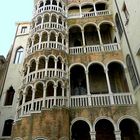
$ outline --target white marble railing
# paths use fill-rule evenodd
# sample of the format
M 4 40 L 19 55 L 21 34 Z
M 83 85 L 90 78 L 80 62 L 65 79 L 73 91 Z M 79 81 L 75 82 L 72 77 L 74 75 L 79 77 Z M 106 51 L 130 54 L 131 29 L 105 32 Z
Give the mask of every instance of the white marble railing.
M 41 80 L 45 79 L 45 77 L 52 78 L 53 77 L 64 78 L 66 76 L 66 72 L 65 71 L 60 69 L 48 68 L 47 70 L 43 69 L 39 70 L 29 73 L 29 75 L 24 77 L 23 82 L 23 84 L 25 84 L 35 81 L 36 79 Z
M 69 49 L 69 53 L 74 55 L 78 54 L 87 53 L 102 52 L 108 52 L 117 51 L 121 49 L 119 44 L 117 43 L 113 43 L 109 44 L 97 45 L 86 46 L 84 47 L 82 46 L 74 47 L 70 47 Z
M 68 19 L 73 18 L 87 17 L 91 17 L 100 16 L 112 15 L 111 14 L 109 10 L 101 10 L 103 11 L 89 12 L 82 12 L 81 14 L 79 13 L 74 13 L 68 14 Z
M 38 31 L 40 30 L 51 29 L 55 29 L 61 31 L 65 31 L 65 27 L 61 24 L 60 23 L 52 22 L 48 23 L 50 22 L 45 22 L 45 23 L 37 25 L 37 26 L 32 29 L 31 30 L 31 34 L 33 34 Z
M 120 94 L 113 93 L 115 94 L 111 93 L 113 94 L 106 94 L 88 95 L 80 95 L 72 96 L 69 98 L 60 96 L 56 97 L 45 97 L 44 102 L 44 107 L 48 109 L 53 107 L 54 106 L 60 107 L 64 106 L 72 108 L 77 107 L 89 107 L 100 106 L 123 105 L 131 105 L 135 104 L 135 101 L 133 95 L 130 93 L 118 93 Z M 28 115 L 32 112 L 36 112 L 41 111 L 41 110 L 43 106 L 43 98 L 37 98 L 39 99 L 34 99 L 33 104 L 32 101 L 27 101 L 29 102 L 24 103 L 24 105 L 20 106 L 17 111 L 17 119 L 23 115 Z
M 48 41 L 50 42 L 44 41 L 46 42 L 41 42 L 40 44 L 38 43 L 29 48 L 28 49 L 27 51 L 28 55 L 29 55 L 37 51 L 40 51 L 46 49 L 53 49 L 64 50 L 64 45 L 62 43 L 58 42 L 57 43 L 54 41 Z
M 64 8 L 63 10 L 61 7 L 57 7 L 56 5 L 47 5 L 42 7 L 41 7 L 35 11 L 34 16 L 36 16 L 38 14 L 42 13 L 46 11 L 50 11 L 62 13 L 64 16 L 65 14 Z

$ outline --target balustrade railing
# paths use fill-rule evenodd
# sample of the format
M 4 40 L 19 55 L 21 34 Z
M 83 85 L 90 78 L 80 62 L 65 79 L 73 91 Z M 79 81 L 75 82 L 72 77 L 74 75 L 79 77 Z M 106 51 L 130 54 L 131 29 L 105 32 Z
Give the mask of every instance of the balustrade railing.
M 23 80 L 23 84 L 28 84 L 26 83 L 32 82 L 36 80 L 42 80 L 46 78 L 46 77 L 49 78 L 56 77 L 61 78 L 65 78 L 66 74 L 66 72 L 65 71 L 60 69 L 48 68 L 47 70 L 43 69 L 39 70 L 29 73 L 29 75 L 26 75 Z
M 61 31 L 65 31 L 65 27 L 61 24 L 60 23 L 52 22 L 48 23 L 50 22 L 47 22 L 40 24 L 35 27 L 32 29 L 31 28 L 31 32 L 32 34 L 40 30 L 51 29 L 55 29 Z
M 47 5 L 42 7 L 41 7 L 35 11 L 34 16 L 36 16 L 38 14 L 42 13 L 46 11 L 49 11 L 58 12 L 64 15 L 65 15 L 65 13 L 64 9 L 55 5 Z
M 51 41 L 47 42 L 49 41 L 45 41 L 43 42 L 39 43 L 41 44 L 38 43 L 33 45 L 32 47 L 28 48 L 27 53 L 28 55 L 33 53 L 37 51 L 40 51 L 46 49 L 53 49 L 64 50 L 64 45 L 62 43 L 54 41 Z
M 91 17 L 100 16 L 104 16 L 111 15 L 110 11 L 108 10 L 101 10 L 101 11 L 87 12 L 82 12 L 81 14 L 79 13 L 72 13 L 68 14 L 68 18 L 74 18 L 87 17 Z
M 43 99 L 45 103 L 45 106 L 43 107 L 50 109 L 48 108 L 52 108 L 54 106 L 60 107 L 64 106 L 72 108 L 77 107 L 86 107 L 103 106 L 120 105 L 131 105 L 135 104 L 135 101 L 133 95 L 130 93 L 113 93 L 111 94 L 106 94 L 88 95 L 80 95 L 72 96 L 68 98 L 68 97 L 57 96 L 57 97 L 52 96 L 50 97 L 45 97 L 45 99 L 42 98 L 34 99 L 33 104 L 32 101 L 27 101 L 29 102 L 24 103 L 24 105 L 20 106 L 19 107 L 17 111 L 17 119 L 23 115 L 28 115 L 32 112 L 34 111 L 35 112 L 41 111 L 41 110 L 43 106 Z
M 69 49 L 69 53 L 73 55 L 85 53 L 89 53 L 100 52 L 108 52 L 117 51 L 121 49 L 119 44 L 117 43 L 112 43 L 108 44 L 98 45 L 84 46 L 85 47 L 81 46 L 75 47 L 70 47 Z

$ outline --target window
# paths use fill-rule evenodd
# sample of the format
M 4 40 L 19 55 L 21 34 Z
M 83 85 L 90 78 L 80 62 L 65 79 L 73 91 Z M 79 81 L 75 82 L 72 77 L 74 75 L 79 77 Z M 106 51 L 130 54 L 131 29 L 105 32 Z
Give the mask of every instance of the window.
M 7 90 L 4 106 L 5 104 L 5 106 L 12 105 L 15 91 L 12 86 Z
M 23 48 L 21 46 L 16 52 L 14 63 L 17 64 L 21 63 L 22 62 L 23 54 Z
M 26 33 L 27 27 L 28 26 L 23 26 L 21 29 L 21 33 Z
M 134 89 L 138 86 L 138 79 L 137 79 L 135 71 L 130 57 L 131 56 L 127 55 L 126 60 L 127 65 L 130 77 L 132 85 Z
M 126 25 L 127 25 L 129 21 L 129 13 L 125 3 L 123 5 L 122 11 L 123 10 L 126 20 L 125 26 Z
M 117 13 L 116 12 L 115 20 L 118 31 L 120 38 L 122 37 L 123 31 L 121 23 L 119 19 L 119 17 Z
M 11 136 L 11 132 L 12 128 L 13 120 L 6 120 L 4 126 L 3 132 L 2 136 Z

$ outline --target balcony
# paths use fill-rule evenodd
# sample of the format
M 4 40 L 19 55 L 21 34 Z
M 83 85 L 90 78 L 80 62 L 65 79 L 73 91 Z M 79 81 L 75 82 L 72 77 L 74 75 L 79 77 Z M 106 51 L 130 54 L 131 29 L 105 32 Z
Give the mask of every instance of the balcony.
M 34 112 L 37 113 L 41 112 L 42 107 L 48 109 L 53 107 L 54 106 L 61 107 L 63 106 L 71 108 L 82 107 L 93 107 L 110 106 L 117 106 L 119 105 L 124 106 L 131 105 L 135 104 L 135 101 L 133 95 L 130 93 L 119 93 L 115 94 L 102 94 L 92 95 L 88 95 L 72 96 L 68 98 L 69 97 L 46 97 L 43 99 L 44 98 L 34 99 L 33 103 L 32 101 L 29 101 L 25 103 L 21 106 L 20 105 L 17 111 L 17 119 L 21 117 L 27 115 L 31 115 L 29 114 Z M 44 107 L 43 105 L 44 103 Z
M 53 69 L 48 68 L 47 70 L 44 69 L 35 71 L 28 74 L 28 76 L 25 76 L 23 80 L 23 84 L 28 84 L 26 83 L 34 82 L 36 79 L 41 80 L 45 79 L 46 77 L 49 78 L 56 77 L 61 78 L 65 78 L 66 74 L 67 73 L 63 70 L 56 69 L 58 70 L 56 70 L 52 68 Z
M 57 12 L 62 14 L 65 15 L 65 13 L 64 9 L 55 5 L 45 5 L 47 6 L 43 6 L 39 8 L 35 11 L 34 16 L 35 16 L 44 12 Z
M 92 53 L 107 52 L 113 52 L 121 50 L 120 45 L 117 43 L 112 43 L 110 44 L 96 45 L 87 46 L 83 47 L 81 46 L 77 47 L 73 47 L 69 48 L 69 54 L 73 55 L 87 53 Z
M 53 29 L 60 31 L 65 31 L 65 28 L 62 24 L 54 22 L 48 23 L 50 22 L 46 22 L 44 23 L 38 24 L 37 26 L 32 29 L 31 30 L 31 34 L 33 34 L 38 31 L 41 30 L 52 29 L 55 30 Z
M 81 14 L 79 13 L 74 13 L 68 14 L 68 19 L 77 18 L 86 18 L 91 17 L 102 16 L 106 16 L 111 15 L 111 12 L 108 10 L 100 10 L 102 11 L 90 12 L 82 12 Z

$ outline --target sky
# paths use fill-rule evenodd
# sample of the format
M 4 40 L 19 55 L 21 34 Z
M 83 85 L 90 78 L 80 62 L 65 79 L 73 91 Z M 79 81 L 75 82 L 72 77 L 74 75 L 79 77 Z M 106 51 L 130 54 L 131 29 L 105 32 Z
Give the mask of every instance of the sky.
M 33 1 L 35 0 L 11 0 L 5 1 L 7 0 L 2 0 L 0 3 L 0 55 L 4 55 L 6 57 L 7 54 L 13 43 L 16 31 L 16 22 L 25 21 L 31 21 L 33 14 Z

